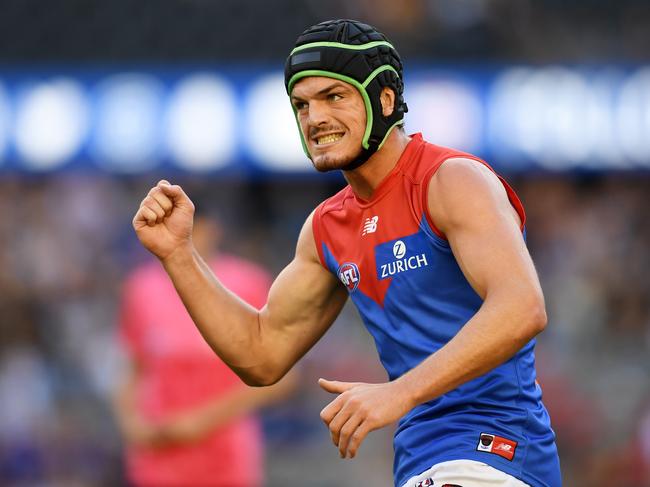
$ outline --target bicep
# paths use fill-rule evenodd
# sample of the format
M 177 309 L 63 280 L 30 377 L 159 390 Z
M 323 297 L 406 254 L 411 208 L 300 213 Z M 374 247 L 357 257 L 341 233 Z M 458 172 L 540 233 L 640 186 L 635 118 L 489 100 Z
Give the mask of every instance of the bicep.
M 305 223 L 300 235 L 295 256 L 291 263 L 281 272 L 271 287 L 268 302 L 260 313 L 260 327 L 276 349 L 276 353 L 283 357 L 282 361 L 292 365 L 309 350 L 331 325 L 340 312 L 347 298 L 347 293 L 334 276 L 320 264 L 313 235 L 310 216 Z
M 496 176 L 487 168 L 474 161 L 464 160 L 453 160 L 444 163 L 430 182 L 428 198 L 431 216 L 445 234 L 459 266 L 474 289 L 483 299 L 501 292 L 508 293 L 509 299 L 519 299 L 523 294 L 534 299 L 541 299 L 541 291 L 535 270 L 520 229 L 520 219 L 510 202 L 503 186 Z

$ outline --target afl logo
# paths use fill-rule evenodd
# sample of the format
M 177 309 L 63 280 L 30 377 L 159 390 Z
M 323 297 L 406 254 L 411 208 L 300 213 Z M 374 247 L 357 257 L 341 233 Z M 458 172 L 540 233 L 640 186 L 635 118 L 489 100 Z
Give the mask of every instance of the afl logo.
M 406 253 L 406 246 L 403 241 L 399 240 L 393 244 L 393 253 L 396 259 L 402 259 Z
M 339 267 L 337 272 L 338 276 L 341 281 L 347 288 L 350 293 L 354 292 L 357 288 L 360 280 L 360 276 L 358 268 L 356 264 L 352 263 L 344 263 Z

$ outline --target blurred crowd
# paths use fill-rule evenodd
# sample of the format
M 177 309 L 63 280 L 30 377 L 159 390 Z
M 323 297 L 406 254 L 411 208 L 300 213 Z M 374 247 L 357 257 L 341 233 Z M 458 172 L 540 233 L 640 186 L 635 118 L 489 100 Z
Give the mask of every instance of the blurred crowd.
M 650 351 L 650 274 L 650 217 L 645 210 L 650 180 L 610 175 L 572 179 L 567 177 L 522 181 L 520 191 L 528 212 L 528 241 L 546 296 L 550 326 L 540 340 L 537 356 L 540 381 L 558 438 L 566 485 L 609 485 L 634 486 L 650 485 L 650 457 L 648 453 L 648 419 L 650 415 L 650 363 L 647 358 Z
M 650 6 L 646 0 L 448 0 L 332 0 L 325 2 L 314 0 L 158 0 L 95 2 L 80 0 L 58 0 L 46 3 L 35 0 L 3 0 L 0 18 L 0 59 L 12 62 L 72 61 L 77 62 L 205 61 L 212 60 L 240 63 L 247 60 L 283 61 L 299 33 L 313 23 L 332 18 L 363 19 L 386 33 L 407 61 L 429 59 L 458 61 L 495 60 L 525 62 L 614 62 L 647 60 L 650 41 Z
M 0 417 L 0 485 L 108 486 L 123 485 L 122 445 L 109 403 L 120 370 L 121 358 L 115 335 L 121 282 L 133 265 L 152 259 L 137 243 L 129 224 L 133 212 L 154 177 L 139 180 L 67 174 L 48 178 L 4 177 L 0 180 L 0 387 L 3 413 Z M 514 178 L 514 184 L 528 210 L 528 240 L 546 295 L 550 323 L 538 346 L 539 378 L 556 432 L 567 486 L 608 486 L 637 487 L 650 484 L 650 364 L 647 358 L 650 348 L 650 216 L 645 212 L 650 179 L 611 175 L 597 176 Z M 319 376 L 347 380 L 384 380 L 371 341 L 354 312 L 347 309 L 328 335 L 303 361 L 299 390 L 288 401 L 265 412 L 268 485 L 388 485 L 391 464 L 390 430 L 372 434 L 358 460 L 340 463 L 317 414 L 328 400 L 315 384 Z M 228 229 L 223 247 L 258 262 L 276 274 L 290 258 L 301 223 L 313 206 L 340 185 L 339 179 L 311 179 L 289 182 L 198 180 L 186 178 L 181 181 L 200 206 L 218 208 Z

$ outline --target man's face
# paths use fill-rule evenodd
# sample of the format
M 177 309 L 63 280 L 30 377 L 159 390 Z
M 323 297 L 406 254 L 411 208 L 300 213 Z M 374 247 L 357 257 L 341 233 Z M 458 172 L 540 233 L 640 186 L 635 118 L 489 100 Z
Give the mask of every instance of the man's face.
M 291 93 L 291 102 L 295 108 L 302 133 L 314 166 L 319 171 L 323 172 L 344 168 L 358 157 L 361 151 L 361 144 L 366 124 L 366 112 L 362 96 L 353 85 L 335 79 L 324 77 L 306 77 L 297 82 Z

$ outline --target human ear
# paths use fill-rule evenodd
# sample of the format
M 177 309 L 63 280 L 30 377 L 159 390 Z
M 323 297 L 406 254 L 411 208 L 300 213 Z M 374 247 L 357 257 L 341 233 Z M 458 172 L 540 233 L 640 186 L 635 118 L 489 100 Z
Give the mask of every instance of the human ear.
M 394 112 L 395 98 L 395 92 L 390 88 L 384 86 L 380 94 L 380 100 L 382 107 L 382 114 L 385 118 L 389 116 Z

